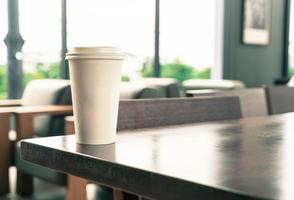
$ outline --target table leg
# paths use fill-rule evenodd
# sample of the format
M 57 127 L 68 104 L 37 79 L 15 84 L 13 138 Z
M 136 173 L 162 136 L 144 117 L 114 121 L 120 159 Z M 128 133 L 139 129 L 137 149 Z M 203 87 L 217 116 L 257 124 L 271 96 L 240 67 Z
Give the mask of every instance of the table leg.
M 9 126 L 9 114 L 5 113 L 1 113 L 0 116 L 0 124 L 1 122 L 0 131 L 0 196 L 4 195 L 8 193 L 9 193 L 9 175 L 10 155 L 10 143 L 8 138 Z
M 33 183 L 33 178 L 32 176 L 22 172 L 18 170 L 17 171 L 17 194 L 21 196 L 22 197 L 28 197 L 32 196 L 34 190 Z
M 87 199 L 86 186 L 88 182 L 86 179 L 82 179 L 82 178 L 70 175 L 67 176 L 68 183 L 67 181 L 67 186 L 66 199 L 69 200 L 74 200 Z M 67 135 L 73 134 L 74 132 L 74 123 L 70 121 L 65 121 L 65 131 Z
M 33 134 L 33 116 L 29 114 L 23 114 L 21 115 L 16 115 L 16 125 L 17 141 L 24 139 L 32 138 Z M 30 175 L 17 170 L 17 194 L 24 197 L 30 196 L 32 195 L 34 190 L 33 183 L 33 177 Z
M 66 200 L 76 200 L 87 199 L 86 188 L 88 181 L 85 179 L 80 178 L 75 176 L 69 175 L 68 176 L 67 181 L 68 179 L 67 185 Z
M 124 200 L 123 196 L 123 192 L 120 190 L 113 188 L 113 200 Z

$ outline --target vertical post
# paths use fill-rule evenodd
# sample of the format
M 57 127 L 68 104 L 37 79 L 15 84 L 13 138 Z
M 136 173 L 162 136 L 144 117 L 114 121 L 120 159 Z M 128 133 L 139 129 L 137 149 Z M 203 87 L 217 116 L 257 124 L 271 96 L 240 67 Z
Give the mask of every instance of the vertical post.
M 215 2 L 215 9 L 216 13 L 215 18 L 215 44 L 214 61 L 214 65 L 212 69 L 211 79 L 213 79 L 218 80 L 223 78 L 224 54 L 224 47 L 225 33 L 224 35 L 225 26 L 224 28 L 225 22 L 225 0 L 218 0 L 216 1 Z
M 62 35 L 62 40 L 61 59 L 61 77 L 64 79 L 69 79 L 69 75 L 68 64 L 67 60 L 65 60 L 65 55 L 67 51 L 67 11 L 66 13 L 67 7 L 66 0 L 62 0 L 61 3 L 62 3 L 61 8 L 61 17 L 62 21 L 61 25 Z
M 290 22 L 290 16 L 291 0 L 286 0 L 285 3 L 285 8 L 284 25 L 284 34 L 283 49 L 284 47 L 283 54 L 283 60 L 282 73 L 282 77 L 286 78 L 288 77 L 289 61 L 289 40 Z
M 22 64 L 21 55 L 21 50 L 24 43 L 24 41 L 19 32 L 19 19 L 18 4 L 18 0 L 7 0 L 8 4 L 8 32 L 4 40 L 5 43 L 7 47 L 7 52 L 8 66 L 7 64 L 8 70 L 8 98 L 12 99 L 16 98 L 20 98 L 22 96 L 23 84 L 22 80 L 23 76 Z
M 154 64 L 154 76 L 156 77 L 160 77 L 160 65 L 159 48 L 159 42 L 160 30 L 159 32 L 160 26 L 160 0 L 154 0 L 156 1 L 155 10 L 155 47 Z

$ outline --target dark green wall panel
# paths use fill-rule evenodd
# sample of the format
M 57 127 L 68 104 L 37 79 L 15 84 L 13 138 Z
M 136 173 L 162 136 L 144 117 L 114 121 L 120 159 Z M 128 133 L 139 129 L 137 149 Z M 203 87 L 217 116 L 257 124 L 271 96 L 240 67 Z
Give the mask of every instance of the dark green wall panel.
M 272 7 L 271 38 L 270 45 L 266 46 L 243 45 L 241 41 L 242 21 L 242 8 L 243 0 L 225 0 L 225 19 L 224 24 L 225 28 L 224 33 L 224 61 L 223 65 L 224 67 L 223 74 L 225 79 L 236 79 L 244 81 L 248 87 L 257 87 L 264 84 L 272 84 L 273 80 L 281 76 L 283 61 L 283 42 L 284 20 L 284 10 L 285 0 L 272 0 Z

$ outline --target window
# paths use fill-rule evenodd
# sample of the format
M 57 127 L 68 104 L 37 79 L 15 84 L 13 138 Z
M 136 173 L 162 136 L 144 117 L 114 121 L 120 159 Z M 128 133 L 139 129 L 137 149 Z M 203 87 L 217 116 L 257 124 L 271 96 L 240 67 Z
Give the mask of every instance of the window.
M 8 29 L 7 22 L 7 1 L 0 1 L 0 25 L 1 23 L 0 36 L 1 39 L 0 44 L 0 88 L 0 99 L 3 99 L 7 97 L 7 49 L 5 44 L 4 41 L 3 41 L 7 33 L 7 27 Z
M 75 46 L 95 46 L 106 45 L 121 47 L 128 57 L 123 66 L 123 80 L 135 79 L 141 76 L 153 76 L 153 70 L 155 34 L 155 1 L 117 0 L 73 0 L 67 2 L 67 42 L 68 48 Z M 166 77 L 173 77 L 181 81 L 191 78 L 210 78 L 211 71 L 214 67 L 215 49 L 216 2 L 212 0 L 201 2 L 190 0 L 183 1 L 175 0 L 160 0 L 160 38 L 159 42 L 160 50 L 159 55 L 161 63 L 161 76 Z M 32 79 L 41 78 L 55 78 L 60 77 L 61 45 L 61 2 L 48 0 L 39 1 L 31 0 L 19 1 L 20 33 L 25 41 L 22 55 L 25 83 Z M 7 28 L 7 1 L 2 1 L 1 23 Z M 2 41 L 0 47 L 5 52 L 0 55 L 1 66 L 6 64 L 6 47 Z M 2 39 L 8 30 L 1 29 Z
M 184 1 L 174 0 L 161 0 L 160 11 L 160 49 L 161 71 L 161 76 L 168 77 L 172 77 L 176 78 L 180 81 L 191 78 L 210 78 L 210 72 L 214 64 L 215 42 L 215 20 L 216 2 L 215 0 L 201 1 L 188 0 Z
M 75 46 L 117 46 L 127 53 L 128 57 L 123 67 L 123 79 L 125 80 L 134 79 L 140 76 L 141 69 L 153 58 L 154 52 L 154 21 L 155 3 L 151 1 L 123 0 L 119 1 L 111 0 L 86 0 L 84 1 L 68 1 L 67 6 L 67 18 L 68 48 Z
M 61 1 L 44 0 L 40 1 L 30 0 L 19 1 L 19 10 L 20 32 L 25 42 L 22 51 L 24 77 L 25 85 L 30 80 L 44 78 L 58 78 L 60 73 L 61 47 Z

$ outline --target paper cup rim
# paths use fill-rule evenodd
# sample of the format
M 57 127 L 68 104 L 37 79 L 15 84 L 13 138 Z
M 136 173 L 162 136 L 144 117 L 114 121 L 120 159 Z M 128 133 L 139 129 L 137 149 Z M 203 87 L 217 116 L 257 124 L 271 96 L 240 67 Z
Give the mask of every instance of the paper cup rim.
M 72 55 L 68 54 L 70 55 L 67 54 L 65 58 L 67 60 L 80 60 L 84 59 L 99 60 L 125 60 L 125 56 L 123 55 L 94 55 L 84 54 L 86 55 L 78 54 Z
M 100 46 L 102 47 L 74 47 L 67 53 L 66 54 L 66 58 L 64 58 L 68 60 L 73 59 L 106 59 L 121 60 L 125 59 L 125 54 L 122 52 L 120 48 L 116 47 L 104 46 Z

